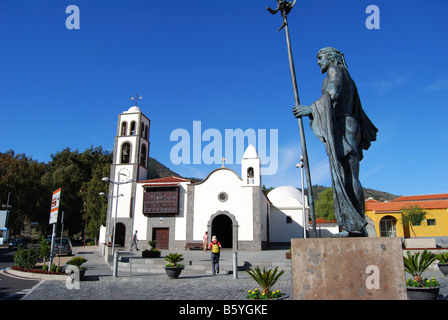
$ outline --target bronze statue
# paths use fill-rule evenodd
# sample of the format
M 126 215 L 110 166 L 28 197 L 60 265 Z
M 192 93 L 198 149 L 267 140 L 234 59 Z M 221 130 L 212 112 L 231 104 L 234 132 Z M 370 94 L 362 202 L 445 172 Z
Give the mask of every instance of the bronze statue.
M 359 163 L 363 157 L 363 149 L 367 150 L 370 146 L 372 141 L 375 141 L 378 130 L 363 111 L 355 82 L 351 79 L 343 54 L 335 48 L 329 47 L 319 50 L 317 57 L 322 73 L 328 73 L 322 85 L 322 97 L 310 106 L 297 105 L 292 109 L 295 117 L 309 116 L 311 128 L 320 141 L 324 143 L 329 160 L 334 197 L 335 216 L 339 227 L 348 232 L 348 236 L 366 236 L 365 227 L 367 223 L 365 219 L 364 208 L 365 196 L 359 178 Z

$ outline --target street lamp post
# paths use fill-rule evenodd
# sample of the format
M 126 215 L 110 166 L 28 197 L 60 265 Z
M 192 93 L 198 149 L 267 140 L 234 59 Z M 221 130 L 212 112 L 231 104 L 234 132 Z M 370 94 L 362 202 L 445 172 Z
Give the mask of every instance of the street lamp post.
M 300 159 L 300 163 L 297 164 L 296 167 L 301 169 L 301 183 L 302 203 L 303 207 L 302 211 L 303 211 L 302 217 L 303 229 L 303 238 L 307 238 L 306 233 L 306 227 L 307 223 L 306 214 L 305 200 L 304 191 L 304 180 L 303 169 L 304 165 L 303 156 L 301 155 Z
M 114 220 L 114 224 L 115 224 L 116 224 L 118 211 L 118 205 L 119 191 L 119 187 L 120 185 L 130 183 L 135 181 L 130 179 L 129 179 L 126 181 L 120 182 L 120 177 L 121 175 L 126 176 L 126 175 L 122 173 L 118 173 L 118 181 L 116 182 L 109 179 L 111 178 L 105 177 L 101 180 L 112 184 L 117 185 L 117 186 L 116 207 Z M 116 226 L 114 225 L 113 232 L 112 252 L 113 257 L 114 256 L 115 250 L 115 242 L 116 230 Z

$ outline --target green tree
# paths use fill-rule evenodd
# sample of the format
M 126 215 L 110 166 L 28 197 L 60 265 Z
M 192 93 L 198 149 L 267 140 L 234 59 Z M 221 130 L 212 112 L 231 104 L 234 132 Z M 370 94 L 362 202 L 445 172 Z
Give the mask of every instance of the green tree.
M 267 194 L 271 191 L 274 190 L 274 187 L 266 187 L 263 183 L 262 190 L 265 194 Z
M 4 153 L 0 153 L 0 202 L 6 205 L 8 196 L 10 194 L 9 203 L 12 207 L 10 211 L 8 222 L 8 226 L 11 230 L 11 235 L 19 234 L 24 221 L 42 222 L 44 212 L 48 213 L 46 203 L 49 202 L 47 191 L 40 183 L 41 177 L 44 175 L 46 167 L 44 163 L 40 163 L 24 154 L 15 154 L 13 150 L 9 150 Z
M 98 163 L 93 170 L 91 180 L 82 184 L 82 190 L 81 194 L 84 206 L 83 219 L 87 222 L 86 233 L 87 237 L 97 239 L 101 225 L 106 225 L 107 207 L 107 198 L 99 196 L 100 192 L 107 192 L 108 185 L 104 183 L 101 179 L 110 175 L 110 163 Z
M 401 209 L 402 213 L 402 217 L 403 223 L 409 225 L 414 235 L 414 237 L 417 237 L 413 228 L 413 226 L 419 226 L 423 220 L 426 216 L 426 211 L 423 210 L 420 206 L 416 205 L 407 208 L 403 208 Z
M 335 218 L 334 207 L 334 203 L 333 192 L 332 188 L 326 188 L 325 190 L 319 193 L 316 201 L 315 204 L 316 217 L 319 218 L 323 218 L 329 221 L 334 220 Z
M 76 150 L 72 151 L 68 148 L 51 155 L 52 160 L 48 163 L 46 172 L 41 181 L 44 186 L 51 190 L 61 189 L 60 211 L 64 211 L 64 229 L 71 235 L 80 233 L 84 230 L 85 216 L 86 209 L 84 207 L 84 202 L 83 195 L 91 193 L 93 196 L 93 192 L 89 191 L 90 186 L 86 186 L 83 190 L 83 184 L 92 180 L 92 174 L 96 166 L 109 165 L 112 161 L 112 156 L 110 152 L 102 149 L 102 147 L 93 147 L 93 146 L 81 153 Z

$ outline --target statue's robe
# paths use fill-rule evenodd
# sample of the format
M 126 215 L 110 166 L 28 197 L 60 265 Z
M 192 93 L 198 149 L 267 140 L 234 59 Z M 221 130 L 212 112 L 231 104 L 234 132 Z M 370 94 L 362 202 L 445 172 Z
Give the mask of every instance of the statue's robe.
M 367 224 L 364 212 L 364 194 L 362 189 L 354 192 L 348 158 L 350 156 L 357 155 L 359 162 L 363 157 L 362 149 L 367 150 L 370 146 L 371 141 L 376 140 L 377 129 L 363 111 L 356 86 L 346 69 L 341 66 L 331 66 L 328 71 L 322 90 L 323 96 L 309 107 L 313 113 L 310 117 L 310 125 L 316 136 L 324 143 L 329 160 L 334 197 L 335 216 L 339 227 L 349 232 L 361 232 Z M 357 144 L 352 143 L 346 138 L 347 130 L 351 130 L 357 138 Z M 338 97 L 330 97 L 336 90 Z

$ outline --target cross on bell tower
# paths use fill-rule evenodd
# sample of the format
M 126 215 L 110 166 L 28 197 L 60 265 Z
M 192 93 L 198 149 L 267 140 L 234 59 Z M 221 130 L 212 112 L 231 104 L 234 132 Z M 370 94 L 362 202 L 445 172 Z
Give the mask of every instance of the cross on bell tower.
M 137 103 L 139 99 L 142 99 L 142 96 L 138 96 L 138 93 L 136 93 L 136 96 L 131 98 L 131 100 L 135 100 L 135 105 L 133 105 L 137 107 Z

